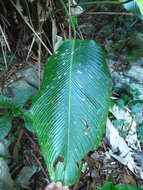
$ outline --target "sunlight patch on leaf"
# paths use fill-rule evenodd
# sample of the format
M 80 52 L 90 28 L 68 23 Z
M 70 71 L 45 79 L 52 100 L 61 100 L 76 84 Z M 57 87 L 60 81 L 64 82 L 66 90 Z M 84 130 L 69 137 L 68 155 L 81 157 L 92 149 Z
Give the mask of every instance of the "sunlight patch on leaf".
M 136 0 L 136 2 L 139 8 L 142 15 L 143 15 L 143 0 Z

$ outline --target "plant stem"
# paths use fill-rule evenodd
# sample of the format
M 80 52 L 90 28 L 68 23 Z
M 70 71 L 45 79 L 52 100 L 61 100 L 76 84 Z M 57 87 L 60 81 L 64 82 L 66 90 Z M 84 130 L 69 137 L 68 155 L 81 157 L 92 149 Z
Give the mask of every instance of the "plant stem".
M 68 14 L 70 18 L 71 16 L 71 2 L 72 1 L 68 0 Z M 71 39 L 71 22 L 69 22 L 69 39 Z
M 132 13 L 124 12 L 88 12 L 84 15 L 86 16 L 87 15 L 121 15 L 134 16 Z
M 66 14 L 69 18 L 69 22 L 70 22 L 70 18 L 69 11 L 63 0 L 60 0 L 60 1 L 62 5 L 65 10 Z M 74 34 L 74 40 L 76 37 L 76 32 L 74 24 L 71 22 L 71 24 Z
M 88 5 L 103 4 L 108 4 L 119 5 L 130 2 L 131 1 L 133 0 L 127 0 L 122 2 L 118 1 L 98 1 L 86 2 L 82 2 L 78 3 L 75 5 L 73 5 L 73 7 L 77 6 Z
M 127 0 L 122 2 L 116 1 L 101 1 L 87 2 L 82 2 L 78 3 L 75 5 L 71 5 L 71 7 L 74 7 L 84 5 L 88 5 L 101 4 L 101 5 L 104 4 L 110 4 L 119 5 L 127 3 L 133 1 L 131 0 Z M 53 12 L 52 10 L 52 14 L 55 14 L 63 10 L 63 8 L 59 8 L 61 9 L 55 9 Z M 67 7 L 64 3 L 64 9 L 68 8 Z M 62 4 L 63 6 L 63 2 L 61 2 Z

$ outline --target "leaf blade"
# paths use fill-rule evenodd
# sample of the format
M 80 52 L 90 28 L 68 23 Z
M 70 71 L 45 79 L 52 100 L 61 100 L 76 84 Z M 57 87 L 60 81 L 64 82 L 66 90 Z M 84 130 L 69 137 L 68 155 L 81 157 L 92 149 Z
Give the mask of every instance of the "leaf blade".
M 123 7 L 127 10 L 131 12 L 135 15 L 137 16 L 142 20 L 143 20 L 143 16 L 141 6 L 141 4 L 136 2 L 141 0 L 131 0 L 133 1 L 123 4 Z M 125 0 L 120 0 L 118 1 L 122 2 Z
M 104 124 L 108 113 L 109 101 L 111 93 L 112 84 L 110 74 L 103 54 L 99 46 L 93 41 L 83 40 L 67 40 L 62 45 L 58 51 L 54 55 L 50 57 L 45 68 L 44 77 L 40 93 L 37 96 L 31 110 L 33 117 L 33 126 L 35 126 L 41 148 L 43 154 L 50 174 L 55 181 L 60 180 L 69 185 L 75 183 L 80 174 L 81 166 L 81 159 L 91 150 L 97 148 L 104 132 Z
M 11 118 L 9 114 L 6 114 L 2 117 L 0 117 L 0 140 L 3 140 L 8 134 L 11 129 L 12 125 L 12 123 L 10 122 L 12 122 Z
M 143 1 L 141 0 L 135 0 L 139 8 L 142 15 L 143 15 Z

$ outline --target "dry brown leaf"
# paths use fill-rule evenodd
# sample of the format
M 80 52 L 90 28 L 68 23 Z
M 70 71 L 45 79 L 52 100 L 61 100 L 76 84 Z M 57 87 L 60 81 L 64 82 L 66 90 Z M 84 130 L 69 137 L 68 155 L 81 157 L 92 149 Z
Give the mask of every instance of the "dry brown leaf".
M 134 178 L 132 177 L 134 176 L 128 175 L 124 175 L 124 182 L 125 184 L 129 184 L 132 185 L 137 186 L 137 184 Z

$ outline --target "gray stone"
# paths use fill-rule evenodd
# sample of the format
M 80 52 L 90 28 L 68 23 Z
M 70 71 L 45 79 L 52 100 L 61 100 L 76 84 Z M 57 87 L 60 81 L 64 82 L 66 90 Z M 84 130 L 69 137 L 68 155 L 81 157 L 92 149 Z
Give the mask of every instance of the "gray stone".
M 10 174 L 8 165 L 7 164 L 7 160 L 2 158 L 0 158 L 0 190 L 7 190 L 12 189 L 10 190 L 15 190 L 14 185 L 14 183 L 12 179 Z M 7 156 L 8 152 L 7 148 L 3 142 L 0 142 L 0 154 L 4 155 L 6 154 Z
M 17 184 L 21 185 L 22 186 L 28 186 L 30 183 L 30 181 L 29 181 L 31 177 L 35 174 L 38 168 L 36 167 L 38 166 L 24 166 L 20 172 L 16 179 Z
M 5 89 L 4 90 L 5 95 L 12 98 L 12 101 L 17 104 L 22 104 L 26 103 L 27 100 L 33 95 L 37 92 L 40 81 L 39 80 L 38 73 L 36 67 L 34 68 L 28 68 L 24 70 L 18 71 L 16 74 L 17 78 L 18 79 L 13 82 L 7 85 Z
M 129 77 L 134 79 L 140 83 L 143 83 L 143 68 L 141 66 L 133 65 L 127 73 L 126 71 L 126 75 Z
M 12 83 L 7 86 L 7 95 L 11 97 L 13 102 L 17 104 L 23 104 L 33 95 L 37 92 L 37 89 L 32 86 L 25 81 L 26 80 L 21 79 L 19 80 L 18 80 Z
M 140 94 L 139 96 L 139 100 L 140 98 L 142 101 L 143 97 L 143 84 L 134 83 L 130 83 L 130 87 L 133 89 L 138 90 Z
M 16 74 L 17 78 L 23 78 L 27 83 L 36 88 L 38 88 L 40 83 L 37 69 L 38 68 L 34 67 L 32 68 L 28 68 L 24 70 L 18 71 Z
M 113 67 L 114 63 L 114 61 L 112 60 L 107 61 L 109 62 L 109 67 L 111 67 L 111 71 L 112 77 L 115 83 L 116 88 L 118 86 L 122 86 L 123 84 L 128 86 L 133 89 L 138 90 L 140 94 L 139 97 L 139 99 L 143 99 L 143 70 L 142 63 L 143 59 L 139 59 L 139 60 L 133 63 L 132 61 L 131 66 L 129 70 L 124 72 L 118 72 L 114 71 Z M 117 62 L 116 64 L 118 64 Z

